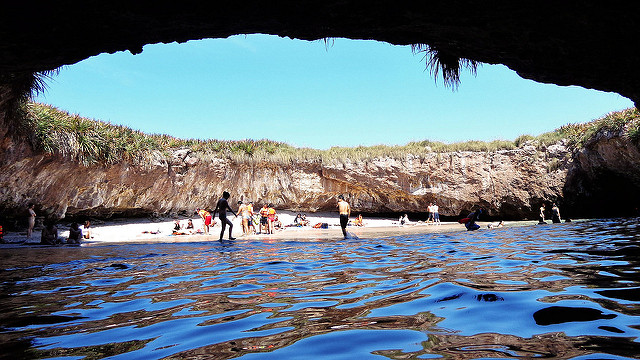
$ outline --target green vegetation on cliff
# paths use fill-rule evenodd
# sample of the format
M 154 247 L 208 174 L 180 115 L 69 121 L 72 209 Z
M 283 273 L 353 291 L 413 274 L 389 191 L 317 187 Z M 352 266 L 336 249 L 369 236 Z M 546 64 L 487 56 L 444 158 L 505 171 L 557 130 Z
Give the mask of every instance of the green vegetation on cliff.
M 420 156 L 435 152 L 439 153 L 464 151 L 485 152 L 514 149 L 530 142 L 542 148 L 562 140 L 568 145 L 574 148 L 582 147 L 599 134 L 605 131 L 628 137 L 636 144 L 640 144 L 640 115 L 637 109 L 633 108 L 609 114 L 601 118 L 588 123 L 566 125 L 554 131 L 535 136 L 523 135 L 512 141 L 506 140 L 495 140 L 490 142 L 472 141 L 448 144 L 440 142 L 428 141 L 411 142 L 403 146 L 378 145 L 374 146 L 342 147 L 334 147 L 327 150 L 318 150 L 306 148 L 296 148 L 285 143 L 268 140 L 246 140 L 234 141 L 181 139 L 166 135 L 144 133 L 127 127 L 89 119 L 67 113 L 48 105 L 30 102 L 24 105 L 23 132 L 29 134 L 35 150 L 56 154 L 88 164 L 111 164 L 123 161 L 135 163 L 145 162 L 151 152 L 158 151 L 164 153 L 183 148 L 188 148 L 203 156 L 232 158 L 240 161 L 255 160 L 267 160 L 279 162 L 287 162 L 299 160 L 310 161 L 360 160 L 381 157 L 405 158 L 409 155 Z

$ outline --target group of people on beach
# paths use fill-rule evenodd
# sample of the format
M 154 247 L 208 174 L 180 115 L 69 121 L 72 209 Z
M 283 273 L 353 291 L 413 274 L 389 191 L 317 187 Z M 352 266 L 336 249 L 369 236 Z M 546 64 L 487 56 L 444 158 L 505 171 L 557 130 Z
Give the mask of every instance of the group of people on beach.
M 236 217 L 241 217 L 242 223 L 243 235 L 264 233 L 272 234 L 277 230 L 283 228 L 273 204 L 266 204 L 255 214 L 252 200 L 246 203 L 238 201 L 238 213 L 234 211 L 229 204 L 230 192 L 224 191 L 213 210 L 198 208 L 196 212 L 202 220 L 204 225 L 203 230 L 195 229 L 192 219 L 188 219 L 186 226 L 182 226 L 179 220 L 174 220 L 173 235 L 187 235 L 201 233 L 208 235 L 211 228 L 216 224 L 215 217 L 217 213 L 221 225 L 220 240 L 221 242 L 228 227 L 228 240 L 235 240 L 232 234 L 233 230 L 233 223 L 228 217 L 228 211 Z M 354 221 L 350 223 L 351 207 L 342 194 L 337 197 L 340 226 L 344 237 L 348 239 L 349 235 L 346 229 L 348 225 L 364 226 L 362 215 L 358 215 Z M 90 221 L 85 221 L 83 228 L 76 222 L 71 223 L 66 244 L 80 244 L 82 240 L 92 238 Z M 46 221 L 41 234 L 41 244 L 54 245 L 64 243 L 58 234 L 58 229 L 54 221 Z M 478 230 L 480 226 L 476 223 L 485 211 L 481 206 L 459 221 L 470 231 Z M 427 224 L 440 224 L 439 206 L 432 202 L 427 208 Z M 36 215 L 33 202 L 28 207 L 28 219 L 27 240 L 31 239 L 35 223 Z M 303 214 L 298 214 L 290 226 L 307 226 L 311 224 Z M 561 223 L 560 211 L 555 202 L 551 209 L 553 223 Z M 539 215 L 539 224 L 545 224 L 545 204 L 541 205 Z M 409 217 L 405 213 L 399 220 L 401 225 L 409 224 Z M 487 224 L 487 228 L 498 228 L 503 226 L 505 222 Z M 566 218 L 567 222 L 572 221 Z
M 92 238 L 90 226 L 90 222 L 87 220 L 82 228 L 76 221 L 71 223 L 69 230 L 69 234 L 66 240 L 59 236 L 58 229 L 55 221 L 46 221 L 44 227 L 41 232 L 40 244 L 47 245 L 56 245 L 69 244 L 80 245 L 83 239 L 88 239 Z M 85 230 L 83 235 L 83 229 Z
M 216 226 L 215 216 L 217 213 L 221 224 L 220 241 L 222 241 L 227 227 L 228 227 L 229 240 L 236 240 L 232 235 L 233 227 L 233 222 L 227 217 L 227 212 L 231 212 L 236 218 L 240 216 L 244 235 L 256 233 L 257 234 L 265 233 L 272 234 L 278 229 L 282 228 L 282 224 L 278 218 L 274 205 L 270 203 L 264 205 L 258 212 L 259 220 L 255 219 L 254 203 L 251 201 L 244 203 L 238 200 L 238 213 L 234 212 L 229 204 L 230 192 L 224 191 L 222 197 L 217 203 L 213 211 L 197 208 L 196 212 L 202 219 L 204 223 L 204 233 L 208 235 L 211 227 Z M 256 232 L 256 225 L 259 227 Z

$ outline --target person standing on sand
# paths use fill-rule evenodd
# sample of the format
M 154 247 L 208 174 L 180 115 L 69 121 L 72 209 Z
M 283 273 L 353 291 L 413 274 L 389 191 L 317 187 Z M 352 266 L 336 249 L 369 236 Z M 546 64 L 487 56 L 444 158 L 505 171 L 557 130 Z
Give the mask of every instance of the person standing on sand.
M 27 235 L 27 239 L 31 239 L 33 231 L 35 224 L 36 214 L 34 210 L 34 206 L 36 206 L 32 203 L 28 203 L 28 224 Z
M 338 198 L 338 207 L 340 219 L 340 223 L 344 238 L 346 239 L 348 237 L 347 234 L 346 227 L 348 223 L 350 214 L 350 206 L 345 200 L 343 196 L 344 195 L 339 195 Z
M 264 204 L 260 211 L 259 210 L 260 218 L 259 230 L 258 234 L 262 234 L 263 229 L 268 232 L 268 211 L 269 209 L 267 204 Z
M 238 215 L 229 207 L 228 200 L 231 194 L 224 190 L 222 198 L 218 201 L 215 209 L 213 215 L 215 218 L 215 214 L 218 213 L 222 228 L 220 235 L 220 241 L 222 241 L 225 230 L 227 225 L 229 225 L 229 240 L 236 240 L 232 236 L 232 232 L 233 226 L 232 222 L 227 218 L 227 210 L 231 211 L 237 218 Z
M 436 203 L 433 203 L 432 208 L 432 210 L 434 218 L 434 223 L 438 225 L 440 225 L 439 210 L 439 208 Z
M 251 234 L 255 234 L 256 232 L 254 224 L 254 214 L 253 203 L 251 200 L 247 206 L 247 210 L 250 216 L 249 215 L 248 224 L 248 233 Z
M 238 215 L 239 213 L 242 217 L 241 219 L 241 223 L 243 234 L 244 235 L 248 234 L 247 233 L 247 230 L 248 224 L 246 223 L 243 215 L 247 206 L 247 204 L 243 204 L 242 200 L 237 202 L 238 206 Z
M 276 212 L 276 211 L 273 204 L 271 202 L 268 206 L 267 216 L 268 224 L 268 234 L 274 234 L 276 217 L 277 217 Z
M 209 235 L 209 229 L 212 224 L 212 215 L 207 210 L 198 208 L 199 209 L 196 209 L 197 214 L 202 218 L 204 225 L 204 231 L 205 235 Z

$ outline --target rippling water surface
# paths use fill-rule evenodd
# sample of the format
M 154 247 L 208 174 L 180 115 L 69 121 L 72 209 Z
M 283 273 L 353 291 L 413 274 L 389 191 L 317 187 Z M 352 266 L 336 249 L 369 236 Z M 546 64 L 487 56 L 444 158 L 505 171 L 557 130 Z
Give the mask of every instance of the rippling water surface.
M 77 248 L 34 248 L 0 249 L 0 329 L 1 357 L 9 359 L 53 358 L 76 359 L 160 359 L 165 358 L 240 359 L 452 359 L 497 358 L 619 359 L 640 357 L 640 219 L 610 220 L 453 233 L 339 241 L 300 241 L 242 240 L 231 243 L 198 243 L 92 246 Z

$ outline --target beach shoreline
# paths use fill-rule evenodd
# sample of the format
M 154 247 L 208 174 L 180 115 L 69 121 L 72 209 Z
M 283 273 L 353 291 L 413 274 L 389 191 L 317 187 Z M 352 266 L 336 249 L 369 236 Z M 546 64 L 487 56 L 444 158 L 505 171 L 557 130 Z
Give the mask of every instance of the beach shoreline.
M 182 225 L 186 225 L 188 219 L 192 219 L 196 230 L 203 230 L 203 220 L 196 216 L 192 217 L 164 218 L 156 219 L 145 218 L 123 219 L 116 219 L 109 221 L 93 222 L 91 229 L 92 239 L 83 239 L 82 246 L 90 246 L 112 244 L 156 243 L 200 242 L 219 241 L 221 227 L 218 220 L 208 235 L 201 233 L 185 235 L 172 235 L 175 220 L 179 220 Z M 279 219 L 285 227 L 272 234 L 260 234 L 242 235 L 241 217 L 231 218 L 233 225 L 233 235 L 237 242 L 259 240 L 275 241 L 280 240 L 343 240 L 343 236 L 339 224 L 339 219 L 337 213 L 314 213 L 306 214 L 311 226 L 297 227 L 285 226 L 293 223 L 297 212 L 279 211 Z M 464 225 L 457 222 L 443 222 L 438 225 L 419 221 L 401 225 L 397 219 L 387 218 L 364 218 L 364 226 L 347 226 L 351 238 L 379 238 L 417 234 L 437 233 L 466 231 Z M 31 239 L 27 241 L 25 232 L 7 232 L 4 236 L 5 243 L 0 246 L 5 247 L 13 245 L 40 245 L 40 230 L 35 230 Z M 61 221 L 58 225 L 59 237 L 66 241 L 68 234 L 68 222 Z M 504 223 L 505 227 L 534 225 L 535 221 L 513 221 Z M 319 223 L 328 223 L 328 228 L 324 229 L 312 227 Z M 478 222 L 482 229 L 487 229 L 488 222 Z M 224 235 L 223 241 L 228 241 L 228 229 Z M 352 216 L 351 221 L 356 217 Z

